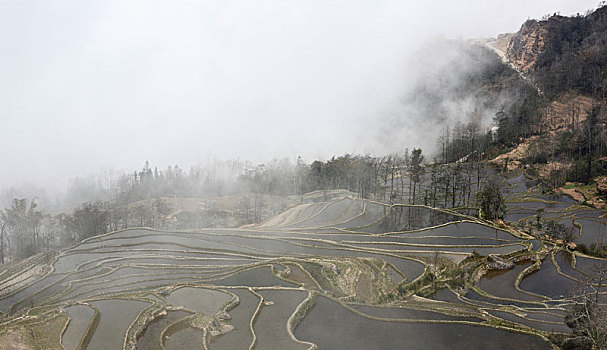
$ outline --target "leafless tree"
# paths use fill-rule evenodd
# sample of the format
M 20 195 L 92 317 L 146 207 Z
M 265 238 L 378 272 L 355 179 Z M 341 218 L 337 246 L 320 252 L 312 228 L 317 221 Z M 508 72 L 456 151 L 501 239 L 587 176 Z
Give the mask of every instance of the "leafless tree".
M 5 221 L 0 219 L 0 261 L 3 265 L 5 263 L 4 256 L 4 239 L 6 223 Z
M 607 283 L 607 261 L 602 261 L 593 267 L 590 275 L 582 282 L 578 291 L 574 296 L 572 304 L 565 320 L 566 324 L 572 329 L 572 334 L 567 340 L 563 348 L 572 349 L 607 349 L 607 297 L 605 288 Z

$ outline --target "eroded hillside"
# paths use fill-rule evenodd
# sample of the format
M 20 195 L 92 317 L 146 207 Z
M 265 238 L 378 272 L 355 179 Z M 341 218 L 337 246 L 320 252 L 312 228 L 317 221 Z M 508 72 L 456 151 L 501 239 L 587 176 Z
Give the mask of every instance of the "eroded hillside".
M 504 63 L 514 69 L 525 80 L 537 89 L 537 96 L 530 99 L 529 95 L 516 97 L 525 107 L 517 110 L 506 110 L 496 116 L 497 130 L 494 135 L 503 148 L 493 162 L 509 170 L 526 167 L 532 175 L 546 180 L 555 188 L 568 182 L 568 187 L 578 183 L 601 183 L 605 170 L 604 155 L 607 142 L 607 104 L 604 99 L 607 73 L 607 48 L 605 44 L 607 37 L 607 7 L 602 7 L 583 16 L 566 17 L 555 14 L 542 20 L 527 20 L 516 33 L 502 34 L 492 40 L 480 41 L 499 55 Z M 602 207 L 604 199 L 593 198 L 601 193 L 595 188 L 586 190 L 585 194 L 575 192 L 576 198 L 586 200 Z

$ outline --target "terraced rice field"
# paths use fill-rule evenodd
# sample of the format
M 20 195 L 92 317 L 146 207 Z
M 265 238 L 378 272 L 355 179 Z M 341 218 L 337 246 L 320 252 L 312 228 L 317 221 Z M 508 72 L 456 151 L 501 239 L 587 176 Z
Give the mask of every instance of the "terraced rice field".
M 544 240 L 526 225 L 535 217 L 537 208 L 544 208 L 544 213 L 582 228 L 579 242 L 591 241 L 604 232 L 603 213 L 579 206 L 564 197 L 546 198 L 535 192 L 532 185 L 521 177 L 510 180 L 508 187 L 509 220 L 519 221 L 521 231 L 501 226 L 456 211 L 419 206 L 389 205 L 351 197 L 347 193 L 325 202 L 300 205 L 262 223 L 235 229 L 209 229 L 196 232 L 167 232 L 144 229 L 131 229 L 94 237 L 49 258 L 39 257 L 25 261 L 18 269 L 4 271 L 0 285 L 0 310 L 3 314 L 0 338 L 9 341 L 37 332 L 31 340 L 40 348 L 91 349 L 190 349 L 289 349 L 490 348 L 550 348 L 549 334 L 569 332 L 563 321 L 571 290 L 597 259 L 584 257 Z M 498 271 L 489 269 L 495 255 L 516 263 L 515 268 Z

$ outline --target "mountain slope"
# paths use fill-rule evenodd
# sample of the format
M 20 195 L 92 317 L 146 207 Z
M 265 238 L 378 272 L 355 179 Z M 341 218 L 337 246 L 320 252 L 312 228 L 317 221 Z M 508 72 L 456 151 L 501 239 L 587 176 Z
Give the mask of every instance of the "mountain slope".
M 549 180 L 553 187 L 557 187 L 566 181 L 573 181 L 589 183 L 602 181 L 601 175 L 606 173 L 607 167 L 604 161 L 607 149 L 607 103 L 605 99 L 607 95 L 607 5 L 583 16 L 565 17 L 556 14 L 542 20 L 527 20 L 517 33 L 500 34 L 496 39 L 481 42 L 494 51 L 502 58 L 503 63 L 518 72 L 519 76 L 537 89 L 538 95 L 532 103 L 527 103 L 527 108 L 516 111 L 506 110 L 496 116 L 498 141 L 507 151 L 493 160 L 498 164 L 511 170 L 528 164 L 536 175 Z M 530 96 L 523 96 L 523 104 L 529 101 Z

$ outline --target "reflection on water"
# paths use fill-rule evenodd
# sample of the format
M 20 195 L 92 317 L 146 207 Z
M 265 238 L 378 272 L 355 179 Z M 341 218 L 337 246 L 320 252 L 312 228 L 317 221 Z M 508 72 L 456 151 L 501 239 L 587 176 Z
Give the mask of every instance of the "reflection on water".
M 299 339 L 322 345 L 322 348 L 351 350 L 352 349 L 521 349 L 549 349 L 548 344 L 536 337 L 484 327 L 452 324 L 430 324 L 385 322 L 368 319 L 348 311 L 335 302 L 323 297 L 319 297 L 315 306 L 295 330 L 295 336 Z

